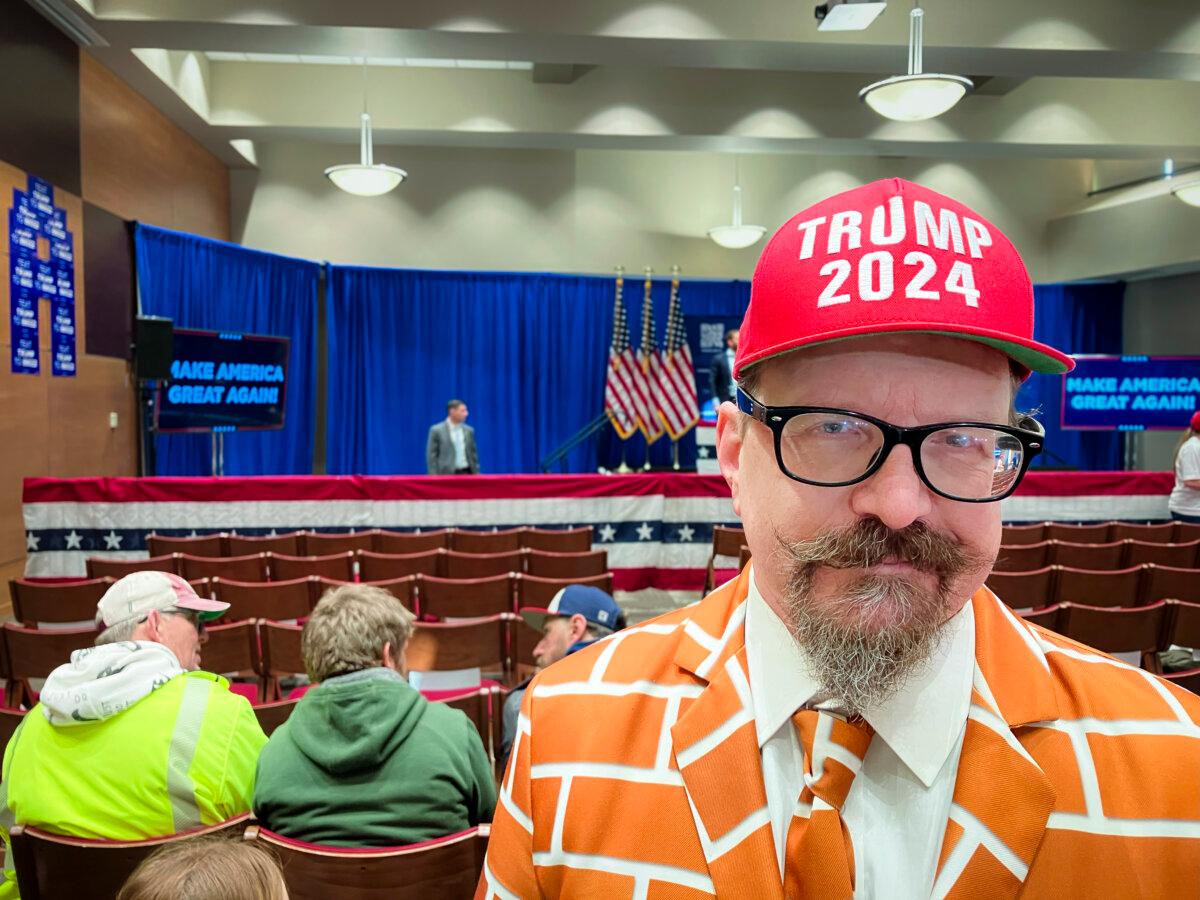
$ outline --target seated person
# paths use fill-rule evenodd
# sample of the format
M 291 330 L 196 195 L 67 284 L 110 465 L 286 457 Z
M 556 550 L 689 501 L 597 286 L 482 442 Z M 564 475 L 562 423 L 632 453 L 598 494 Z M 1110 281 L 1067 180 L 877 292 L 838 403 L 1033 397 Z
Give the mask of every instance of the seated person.
M 315 686 L 305 693 L 286 722 L 273 733 L 260 758 L 254 800 L 255 814 L 269 830 L 300 840 L 323 845 L 380 847 L 410 844 L 452 834 L 491 820 L 496 798 L 494 775 L 476 728 L 462 711 L 426 699 L 406 681 L 405 646 L 413 630 L 413 616 L 391 593 L 369 585 L 347 584 L 326 592 L 304 627 L 302 647 L 307 673 Z
M 289 895 L 277 859 L 268 851 L 237 836 L 219 834 L 176 841 L 165 844 L 140 863 L 118 893 L 116 900 L 288 900 Z
M 229 604 L 199 597 L 185 579 L 169 573 L 141 570 L 116 581 L 98 602 L 97 625 L 103 628 L 94 647 L 78 650 L 47 678 L 38 703 L 25 717 L 4 752 L 1 816 L 6 845 L 9 824 L 27 824 L 55 833 L 93 839 L 137 839 L 167 835 L 225 821 L 249 810 L 257 758 L 266 739 L 246 699 L 229 691 L 226 679 L 200 670 L 203 621 L 221 615 Z M 0 898 L 19 897 L 10 853 L 6 855 Z
M 570 585 L 557 592 L 547 609 L 523 608 L 520 616 L 533 628 L 542 633 L 542 638 L 533 650 L 538 671 L 625 626 L 624 614 L 614 599 L 599 588 L 582 585 Z M 502 768 L 506 763 L 516 734 L 518 715 L 524 693 L 530 679 L 526 679 L 509 694 L 504 703 L 502 718 L 502 740 L 498 756 Z

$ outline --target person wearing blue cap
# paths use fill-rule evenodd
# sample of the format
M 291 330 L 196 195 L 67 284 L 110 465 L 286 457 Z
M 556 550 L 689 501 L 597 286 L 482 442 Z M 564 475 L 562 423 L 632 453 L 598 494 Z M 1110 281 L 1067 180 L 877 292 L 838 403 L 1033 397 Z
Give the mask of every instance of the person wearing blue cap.
M 555 595 L 547 608 L 521 608 L 520 613 L 525 622 L 543 635 L 534 649 L 534 657 L 539 671 L 567 656 L 625 627 L 624 613 L 614 599 L 601 589 L 583 585 L 568 585 Z M 510 693 L 503 706 L 503 730 L 499 758 L 505 765 L 516 735 L 518 715 L 525 689 L 531 679 L 526 679 Z

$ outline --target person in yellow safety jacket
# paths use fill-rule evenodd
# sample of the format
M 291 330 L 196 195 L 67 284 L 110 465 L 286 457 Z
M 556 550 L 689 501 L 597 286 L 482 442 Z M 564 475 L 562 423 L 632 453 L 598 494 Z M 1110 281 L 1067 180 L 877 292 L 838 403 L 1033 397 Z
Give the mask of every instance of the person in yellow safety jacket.
M 25 717 L 5 751 L 0 782 L 0 824 L 6 849 L 0 900 L 20 897 L 7 833 L 13 824 L 28 824 L 50 832 L 84 838 L 128 840 L 172 834 L 224 821 L 250 810 L 257 760 L 266 739 L 246 699 L 229 691 L 226 679 L 199 670 L 204 620 L 218 617 L 229 605 L 198 596 L 183 578 L 163 572 L 137 572 L 118 580 L 98 603 L 97 624 L 104 628 L 93 647 L 73 652 L 70 662 L 55 669 L 47 679 L 38 703 Z

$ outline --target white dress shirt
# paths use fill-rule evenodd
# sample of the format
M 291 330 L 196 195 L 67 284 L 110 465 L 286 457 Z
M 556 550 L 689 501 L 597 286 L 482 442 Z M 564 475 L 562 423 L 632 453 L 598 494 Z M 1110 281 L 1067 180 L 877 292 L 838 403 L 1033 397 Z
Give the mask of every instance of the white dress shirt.
M 876 732 L 841 813 L 853 843 L 856 875 L 855 898 L 926 898 L 930 895 L 952 797 L 970 702 L 974 664 L 974 617 L 970 601 L 946 626 L 948 631 L 933 658 L 885 703 L 863 715 Z M 803 786 L 803 753 L 790 717 L 821 689 L 809 670 L 806 657 L 776 613 L 765 602 L 751 578 L 745 627 L 747 661 L 768 805 L 781 874 L 792 811 Z
M 455 461 L 454 465 L 456 470 L 461 470 L 468 467 L 468 463 L 465 448 L 465 434 L 464 429 L 461 423 L 457 424 L 447 419 L 447 424 L 450 438 L 454 449 L 455 457 Z

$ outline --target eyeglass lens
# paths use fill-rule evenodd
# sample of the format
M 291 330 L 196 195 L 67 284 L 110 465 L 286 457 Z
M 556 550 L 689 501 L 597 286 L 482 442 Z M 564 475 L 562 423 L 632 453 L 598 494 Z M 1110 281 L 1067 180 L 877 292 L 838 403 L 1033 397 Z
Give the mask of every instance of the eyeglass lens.
M 943 494 L 967 500 L 981 500 L 1005 495 L 1012 487 L 1022 468 L 1024 447 L 1018 438 L 1002 431 L 985 427 L 954 427 L 941 429 L 928 435 L 921 444 L 920 462 L 929 483 Z M 871 422 L 848 415 L 832 413 L 803 413 L 785 423 L 780 444 L 782 461 L 790 473 L 807 481 L 826 484 L 837 484 L 853 481 L 871 469 L 883 447 L 884 433 Z

